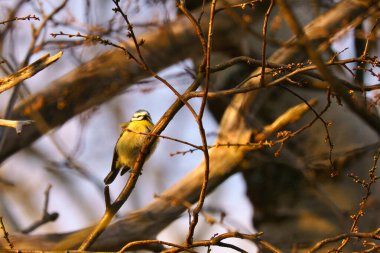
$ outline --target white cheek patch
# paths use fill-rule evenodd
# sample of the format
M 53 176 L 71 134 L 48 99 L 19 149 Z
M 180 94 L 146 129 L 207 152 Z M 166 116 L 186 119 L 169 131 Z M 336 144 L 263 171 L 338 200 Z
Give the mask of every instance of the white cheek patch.
M 151 118 L 149 113 L 145 111 L 141 112 L 136 112 L 133 116 L 131 120 L 132 121 L 140 121 L 145 119 L 151 122 Z

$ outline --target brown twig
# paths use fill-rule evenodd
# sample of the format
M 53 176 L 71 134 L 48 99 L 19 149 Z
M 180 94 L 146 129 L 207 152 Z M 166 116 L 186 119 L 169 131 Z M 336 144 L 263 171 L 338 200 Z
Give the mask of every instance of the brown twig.
M 202 49 L 204 57 L 207 53 L 207 45 L 206 40 L 201 27 L 200 25 L 187 9 L 186 9 L 184 0 L 180 0 L 177 4 L 178 9 L 185 15 L 193 26 L 196 33 L 201 44 Z M 205 63 L 205 59 L 207 58 L 204 58 L 204 61 L 202 65 L 206 64 Z
M 150 132 L 149 133 L 139 132 L 134 131 L 126 128 L 125 130 L 129 132 L 133 132 L 134 133 L 143 135 L 148 136 L 153 136 L 157 138 L 170 140 L 176 142 L 186 145 L 190 146 L 197 150 L 202 150 L 202 146 L 199 146 L 186 141 L 181 140 L 177 138 L 169 137 L 171 136 L 160 135 L 154 134 Z
M 163 245 L 170 246 L 176 249 L 180 249 L 180 250 L 185 252 L 196 253 L 196 251 L 194 251 L 184 246 L 177 244 L 160 240 L 139 240 L 141 241 L 137 241 L 131 242 L 127 244 L 118 251 L 118 253 L 122 253 L 129 249 L 130 248 L 136 246 L 152 244 L 158 244 Z M 166 251 L 162 251 L 160 252 L 164 252 Z
M 181 245 L 163 241 L 159 240 L 145 240 L 137 241 L 129 243 L 122 248 L 119 252 L 120 253 L 125 251 L 133 246 L 148 244 L 160 244 L 170 246 L 173 248 L 162 251 L 161 252 L 169 253 L 182 251 L 189 252 L 198 252 L 191 249 L 198 247 L 206 247 L 215 246 L 231 248 L 236 250 L 239 252 L 248 252 L 236 246 L 231 244 L 221 242 L 226 239 L 235 238 L 243 239 L 255 242 L 259 244 L 260 246 L 264 247 L 272 252 L 280 253 L 281 251 L 268 243 L 263 241 L 260 237 L 263 233 L 249 234 L 245 234 L 237 232 L 228 232 L 222 234 L 213 236 L 211 239 L 207 240 L 194 241 L 191 245 Z
M 210 62 L 212 43 L 213 32 L 213 28 L 215 13 L 216 0 L 212 0 L 210 7 L 210 14 L 208 32 L 207 38 L 206 55 L 204 55 L 204 62 L 200 67 L 200 71 L 203 71 L 202 66 L 204 66 L 205 78 L 204 95 L 202 98 L 202 100 L 199 113 L 196 119 L 198 126 L 202 142 L 202 149 L 204 156 L 204 176 L 201 190 L 197 204 L 192 213 L 192 220 L 189 227 L 188 233 L 186 237 L 186 242 L 188 245 L 192 245 L 195 228 L 198 222 L 199 214 L 201 211 L 204 204 L 205 197 L 209 179 L 210 167 L 209 155 L 207 146 L 207 140 L 205 130 L 203 126 L 203 119 L 204 111 L 206 106 L 208 90 L 209 90 L 210 72 Z
M 166 196 L 156 195 L 153 197 L 162 199 L 170 203 L 170 205 L 178 205 L 182 206 L 186 208 L 189 214 L 193 212 L 193 207 L 192 209 L 193 204 L 186 200 L 177 198 L 173 196 Z M 205 211 L 202 209 L 201 208 L 200 215 L 201 213 L 205 220 L 208 224 L 213 224 L 217 223 L 217 219 L 210 215 Z M 222 225 L 222 222 L 219 223 Z
M 227 147 L 228 148 L 245 147 L 253 150 L 260 149 L 266 147 L 272 147 L 278 144 L 276 141 L 268 140 L 259 138 L 261 139 L 256 142 L 240 143 L 217 143 L 213 145 L 208 145 L 208 149 Z M 188 153 L 193 153 L 194 151 L 201 150 L 197 148 L 195 149 L 196 148 L 192 149 L 191 149 L 183 151 L 179 151 L 170 154 L 171 156 L 180 155 L 184 155 Z M 274 127 L 271 125 L 265 126 L 270 128 Z M 265 134 L 262 132 L 258 134 Z
M 336 176 L 337 172 L 334 167 L 334 163 L 333 161 L 332 154 L 334 146 L 330 135 L 329 128 L 331 123 L 324 120 L 321 116 L 327 110 L 330 105 L 330 102 L 327 103 L 327 105 L 321 114 L 317 113 L 314 109 L 311 104 L 310 104 L 301 96 L 289 88 L 281 84 L 278 86 L 286 90 L 304 102 L 310 109 L 313 112 L 317 119 L 319 119 L 322 123 L 324 127 L 326 134 L 325 140 L 328 142 L 329 148 L 329 160 L 332 173 L 331 174 L 332 176 Z M 329 97 L 330 93 L 329 95 L 328 93 L 328 99 Z
M 7 20 L 3 21 L 0 22 L 0 25 L 3 25 L 10 22 L 24 20 L 29 20 L 27 21 L 34 20 L 38 20 L 39 22 L 40 18 L 34 15 L 29 14 L 28 16 L 22 17 L 17 17 L 11 18 Z
M 284 64 L 279 64 L 267 62 L 265 68 L 269 68 L 273 70 L 266 72 L 278 77 L 278 78 L 268 83 L 265 87 L 272 87 L 286 81 L 291 77 L 301 75 L 301 78 L 314 78 L 311 80 L 317 79 L 322 81 L 324 80 L 322 76 L 316 73 L 310 71 L 317 69 L 317 66 L 298 63 Z M 262 87 L 258 86 L 246 87 L 243 84 L 247 82 L 252 78 L 261 75 L 259 74 L 247 78 L 233 88 L 225 90 L 215 91 L 208 92 L 208 98 L 215 98 L 220 96 L 233 95 L 261 89 Z M 240 56 L 231 59 L 223 63 L 211 67 L 211 71 L 214 72 L 220 71 L 239 63 L 244 63 L 253 67 L 262 67 L 262 62 L 259 60 L 244 56 Z M 331 60 L 325 63 L 328 66 L 344 65 L 349 63 L 360 62 L 364 62 L 370 64 L 378 64 L 370 58 L 365 59 L 358 57 L 356 58 L 351 58 L 332 62 Z M 361 87 L 356 86 L 342 79 L 338 79 L 346 88 L 355 91 L 371 91 L 380 89 L 380 84 Z M 188 95 L 191 97 L 203 97 L 203 91 L 195 91 Z M 323 87 L 324 89 L 328 87 Z
M 368 50 L 370 38 L 374 32 L 376 28 L 376 26 L 380 24 L 380 19 L 379 17 L 377 18 L 375 23 L 371 29 L 371 30 L 368 36 L 367 37 L 363 52 L 362 51 L 361 57 L 364 58 L 368 55 Z
M 346 238 L 352 238 L 369 239 L 373 239 L 380 240 L 380 228 L 379 228 L 375 230 L 376 231 L 366 233 L 360 232 L 353 232 L 339 235 L 329 238 L 322 240 L 315 244 L 308 252 L 311 253 L 318 251 L 320 249 L 326 245 L 326 244 L 334 242 L 337 242 Z
M 261 0 L 249 0 L 251 1 L 246 1 L 242 3 L 230 5 L 225 7 L 216 9 L 215 12 L 216 13 L 218 13 L 225 10 L 237 8 L 245 9 L 246 7 L 253 8 L 256 3 L 260 3 L 263 1 Z
M 222 234 L 213 236 L 211 239 L 207 240 L 194 241 L 190 247 L 190 248 L 201 247 L 205 247 L 216 246 L 230 248 L 235 250 L 236 251 L 240 252 L 249 253 L 248 252 L 234 245 L 221 242 L 223 241 L 223 240 L 232 238 L 236 238 L 248 240 L 256 243 L 261 247 L 266 249 L 270 251 L 271 252 L 279 253 L 283 252 L 267 242 L 263 241 L 260 237 L 264 234 L 260 232 L 255 234 L 245 234 L 237 232 L 228 232 Z M 172 248 L 164 251 L 162 252 L 169 253 L 180 252 L 180 249 L 176 248 Z
M 262 31 L 263 40 L 262 41 L 262 66 L 261 71 L 260 86 L 263 87 L 264 87 L 265 84 L 264 84 L 266 60 L 266 49 L 267 43 L 266 39 L 267 31 L 267 26 L 269 18 L 269 16 L 273 8 L 274 4 L 274 0 L 271 0 L 270 4 L 264 16 L 264 21 Z
M 374 162 L 372 167 L 369 171 L 369 180 L 361 179 L 357 176 L 352 173 L 348 175 L 353 179 L 355 183 L 359 183 L 365 190 L 365 195 L 362 199 L 362 200 L 359 204 L 359 208 L 355 215 L 351 215 L 353 222 L 350 229 L 350 233 L 359 231 L 358 224 L 359 220 L 364 214 L 364 210 L 366 206 L 368 199 L 371 194 L 373 184 L 380 178 L 379 176 L 376 176 L 377 165 L 380 155 L 380 150 L 379 148 L 374 157 Z M 341 252 L 344 247 L 346 246 L 349 241 L 350 237 L 345 237 L 340 246 L 337 248 L 337 252 Z
M 28 0 L 19 0 L 9 12 L 8 15 L 7 20 L 9 20 L 16 16 L 17 13 L 27 1 Z M 13 22 L 10 22 L 6 23 L 5 27 L 0 33 L 0 38 L 5 38 L 7 34 L 8 33 L 10 32 L 12 27 L 13 27 Z M 3 49 L 2 47 L 5 45 L 1 45 L 1 49 Z
M 76 34 L 66 33 L 61 31 L 58 33 L 51 33 L 50 35 L 54 38 L 56 38 L 62 36 L 70 38 L 81 38 L 85 40 L 86 41 L 90 41 L 95 43 L 99 43 L 103 45 L 108 45 L 121 50 L 127 55 L 131 58 L 138 62 L 138 61 L 130 51 L 125 47 L 119 44 L 114 43 L 107 39 L 105 39 L 98 35 L 84 34 L 83 34 L 79 32 L 75 33 Z
M 8 232 L 6 230 L 5 226 L 3 222 L 3 218 L 4 217 L 0 216 L 0 228 L 3 232 L 3 237 L 6 241 L 7 243 L 9 248 L 12 249 L 14 248 L 14 246 L 12 242 L 10 241 Z
M 50 191 L 52 187 L 53 186 L 49 184 L 45 192 L 45 200 L 43 210 L 42 218 L 39 220 L 30 225 L 29 227 L 22 230 L 21 231 L 22 233 L 27 234 L 33 231 L 39 227 L 49 222 L 55 221 L 59 216 L 60 215 L 56 212 L 54 212 L 50 213 L 48 210 L 49 199 Z

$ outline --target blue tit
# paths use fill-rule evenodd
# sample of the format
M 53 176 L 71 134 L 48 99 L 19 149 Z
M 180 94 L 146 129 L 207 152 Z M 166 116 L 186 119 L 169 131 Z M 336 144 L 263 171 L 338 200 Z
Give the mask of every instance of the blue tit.
M 134 114 L 129 122 L 123 123 L 121 125 L 122 131 L 115 146 L 111 170 L 107 176 L 105 177 L 104 182 L 107 185 L 113 182 L 120 170 L 121 171 L 120 175 L 124 174 L 132 168 L 140 152 L 142 146 L 148 136 L 140 133 L 150 133 L 154 125 L 151 118 L 149 112 L 142 110 L 137 110 Z M 155 149 L 158 143 L 158 138 L 153 145 L 152 145 L 148 155 L 147 154 L 146 160 L 148 159 Z

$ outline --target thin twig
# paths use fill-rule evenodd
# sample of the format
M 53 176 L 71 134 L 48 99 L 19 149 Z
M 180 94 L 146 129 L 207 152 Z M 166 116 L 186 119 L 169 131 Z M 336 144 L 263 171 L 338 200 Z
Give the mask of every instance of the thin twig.
M 205 66 L 205 79 L 204 95 L 201 104 L 199 113 L 197 119 L 198 127 L 202 142 L 202 149 L 204 156 L 204 176 L 201 190 L 197 204 L 192 213 L 192 220 L 189 227 L 188 233 L 186 237 L 186 244 L 191 245 L 192 243 L 196 225 L 198 224 L 199 213 L 202 209 L 206 195 L 207 188 L 209 179 L 210 167 L 209 155 L 207 146 L 207 140 L 205 130 L 203 124 L 203 119 L 204 111 L 206 106 L 208 90 L 209 90 L 210 72 L 210 62 L 212 43 L 213 32 L 213 28 L 215 13 L 216 0 L 212 0 L 210 7 L 210 13 L 209 26 L 207 40 L 206 55 L 204 55 L 204 59 L 205 65 L 204 64 L 200 67 Z M 200 71 L 202 71 L 201 67 Z
M 3 232 L 3 237 L 6 241 L 8 243 L 8 247 L 11 249 L 15 248 L 14 247 L 13 243 L 11 242 L 9 238 L 9 234 L 6 230 L 5 226 L 3 222 L 3 218 L 4 217 L 0 216 L 0 228 Z
M 369 41 L 371 36 L 373 36 L 373 34 L 377 25 L 380 24 L 380 18 L 378 17 L 369 34 L 367 37 L 364 49 L 361 55 L 362 58 L 365 58 L 368 54 Z
M 34 15 L 30 15 L 32 14 L 29 15 L 24 17 L 17 17 L 11 18 L 7 20 L 3 21 L 0 22 L 0 25 L 3 25 L 10 22 L 24 20 L 30 21 L 31 20 L 38 20 L 39 22 L 40 18 Z
M 359 231 L 358 227 L 358 223 L 361 216 L 362 217 L 369 197 L 370 197 L 372 191 L 372 187 L 380 177 L 376 176 L 377 164 L 379 160 L 380 156 L 380 149 L 378 149 L 374 157 L 374 162 L 372 167 L 369 171 L 369 180 L 361 179 L 357 176 L 352 173 L 348 176 L 352 177 L 355 183 L 359 183 L 365 190 L 365 195 L 362 199 L 362 200 L 359 204 L 359 208 L 355 215 L 351 215 L 353 222 L 350 229 L 350 233 Z M 337 252 L 341 252 L 344 247 L 346 246 L 350 239 L 350 237 L 346 237 L 341 243 L 341 245 L 337 248 Z
M 253 8 L 256 3 L 260 3 L 263 1 L 261 0 L 249 0 L 251 1 L 246 1 L 242 3 L 230 5 L 225 7 L 216 9 L 215 12 L 216 13 L 218 13 L 222 11 L 236 8 L 241 9 L 245 9 L 246 7 Z
M 43 208 L 42 218 L 39 220 L 30 225 L 29 227 L 22 230 L 21 231 L 22 233 L 27 234 L 33 231 L 39 227 L 49 222 L 50 222 L 54 221 L 58 219 L 59 215 L 57 212 L 51 212 L 53 213 L 48 212 L 48 208 L 50 191 L 52 187 L 53 186 L 49 184 L 46 190 L 45 191 L 45 200 Z
M 334 146 L 332 139 L 330 135 L 329 128 L 331 124 L 323 119 L 321 116 L 321 114 L 317 113 L 313 107 L 301 96 L 291 89 L 281 84 L 278 86 L 286 90 L 304 102 L 310 109 L 314 114 L 323 124 L 324 128 L 326 132 L 326 136 L 325 140 L 328 142 L 329 146 L 329 159 L 330 165 L 332 172 L 331 176 L 335 176 L 337 172 L 336 171 L 334 167 L 334 163 L 333 161 L 332 154 Z M 328 107 L 324 110 L 326 111 Z M 329 107 L 329 102 L 328 105 Z
M 265 88 L 277 85 L 285 81 L 292 76 L 296 76 L 301 74 L 303 78 L 308 77 L 324 80 L 322 76 L 316 73 L 310 71 L 317 69 L 317 66 L 313 65 L 298 64 L 278 64 L 267 62 L 265 68 L 269 68 L 273 70 L 266 72 L 275 76 L 279 76 L 279 78 L 272 81 L 265 86 Z M 215 91 L 211 91 L 207 94 L 209 98 L 213 98 L 221 96 L 232 95 L 257 90 L 263 88 L 259 86 L 245 87 L 242 85 L 247 82 L 252 78 L 259 75 L 254 75 L 247 78 L 233 88 L 225 90 Z M 256 67 L 262 66 L 262 62 L 259 60 L 244 56 L 240 56 L 231 59 L 223 63 L 211 67 L 211 71 L 214 72 L 220 71 L 239 63 L 244 63 L 250 66 Z M 333 62 L 329 61 L 325 63 L 328 66 L 344 65 L 349 63 L 360 62 L 364 62 L 370 64 L 377 64 L 371 59 L 365 59 L 358 57 Z M 339 81 L 348 89 L 356 91 L 371 91 L 380 89 L 380 84 L 361 87 L 356 86 L 340 78 Z M 188 96 L 195 97 L 203 97 L 203 91 L 197 91 L 192 93 Z M 282 73 L 282 75 L 275 74 L 278 72 Z
M 350 233 L 342 234 L 329 238 L 322 240 L 315 244 L 308 252 L 308 253 L 312 253 L 317 251 L 326 245 L 326 244 L 334 242 L 337 242 L 345 238 L 352 238 L 369 239 L 373 239 L 380 240 L 380 228 L 379 228 L 375 230 L 376 231 L 366 233 L 360 232 L 354 232 Z
M 146 245 L 155 244 L 159 244 L 173 247 L 176 249 L 180 249 L 180 250 L 185 252 L 196 253 L 196 251 L 194 251 L 184 246 L 177 244 L 160 240 L 139 240 L 141 241 L 137 241 L 131 242 L 127 244 L 118 251 L 118 253 L 120 253 L 124 252 L 128 249 L 134 246 Z M 164 252 L 166 251 L 162 251 L 160 252 Z
M 207 53 L 207 45 L 206 40 L 201 27 L 200 25 L 187 9 L 186 9 L 184 0 L 180 0 L 178 5 L 177 6 L 182 13 L 188 18 L 190 22 L 193 26 L 195 30 L 199 40 L 200 41 L 204 57 Z M 205 60 L 204 63 L 201 65 L 205 64 Z
M 149 133 L 141 132 L 134 131 L 130 129 L 128 129 L 126 127 L 125 131 L 132 132 L 137 134 L 149 136 L 153 136 L 161 139 L 165 139 L 180 143 L 186 145 L 193 147 L 193 148 L 198 150 L 202 150 L 202 146 L 199 146 L 186 141 L 181 140 L 177 138 L 174 138 L 169 136 L 153 134 L 154 133 L 148 132 Z
M 262 44 L 262 66 L 261 71 L 260 86 L 263 87 L 264 87 L 265 70 L 266 62 L 266 49 L 267 43 L 266 39 L 267 35 L 267 26 L 269 18 L 269 16 L 273 8 L 274 4 L 274 0 L 271 0 L 270 4 L 265 14 L 264 18 L 264 22 L 262 32 L 263 39 Z
M 223 240 L 231 238 L 236 238 L 243 239 L 258 243 L 262 242 L 262 241 L 261 237 L 263 233 L 261 232 L 254 234 L 245 234 L 238 232 L 228 232 L 218 235 L 214 236 L 208 240 L 204 240 L 194 241 L 191 246 L 185 246 L 188 248 L 204 247 L 215 246 L 225 247 L 232 248 L 240 252 L 248 252 L 236 246 L 222 242 Z M 268 243 L 264 244 L 266 245 L 270 245 L 270 247 L 265 247 L 266 249 L 272 251 L 270 252 L 275 252 L 280 253 L 281 251 L 277 249 L 276 248 Z M 180 252 L 177 248 L 172 248 L 161 252 L 169 253 Z M 270 250 L 272 249 L 276 249 L 275 251 Z

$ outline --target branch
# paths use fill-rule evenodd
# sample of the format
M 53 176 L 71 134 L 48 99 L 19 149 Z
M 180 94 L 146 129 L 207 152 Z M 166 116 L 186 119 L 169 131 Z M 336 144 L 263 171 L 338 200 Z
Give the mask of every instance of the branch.
M 61 50 L 60 52 L 54 55 L 55 56 L 50 56 L 50 54 L 46 54 L 36 61 L 29 65 L 8 76 L 4 77 L 0 79 L 0 93 L 12 87 L 33 76 L 50 65 L 56 61 L 62 56 L 63 52 Z
M 21 232 L 25 234 L 27 234 L 33 231 L 39 227 L 49 222 L 55 221 L 58 217 L 60 215 L 56 212 L 51 212 L 53 213 L 48 212 L 48 207 L 50 191 L 52 187 L 50 184 L 49 184 L 45 192 L 45 199 L 42 216 L 41 219 L 35 222 L 27 228 L 22 230 Z
M 12 249 L 14 248 L 14 245 L 9 238 L 9 234 L 6 230 L 5 226 L 3 222 L 3 217 L 0 217 L 0 229 L 1 229 L 3 233 L 3 237 L 7 243 L 9 248 Z
M 202 149 L 204 156 L 204 176 L 202 181 L 202 185 L 197 203 L 192 213 L 192 219 L 189 226 L 188 233 L 186 237 L 186 245 L 192 245 L 196 226 L 197 226 L 200 213 L 204 204 L 207 189 L 209 180 L 210 172 L 210 156 L 209 154 L 205 130 L 204 128 L 202 119 L 206 105 L 207 99 L 207 95 L 209 90 L 210 74 L 210 62 L 213 33 L 213 30 L 215 14 L 216 0 L 212 0 L 210 7 L 210 14 L 208 31 L 207 40 L 206 52 L 203 56 L 203 62 L 199 68 L 199 73 L 205 72 L 205 76 L 204 95 L 202 98 L 201 104 L 198 116 L 196 119 L 198 126 L 200 135 L 202 142 Z
M 11 120 L 0 119 L 0 126 L 3 126 L 8 127 L 15 128 L 17 134 L 20 134 L 22 131 L 23 126 L 28 125 L 30 125 L 35 122 L 32 120 L 25 120 L 21 121 Z
M 264 22 L 262 30 L 263 37 L 262 48 L 262 60 L 260 86 L 263 87 L 264 87 L 265 68 L 266 62 L 266 49 L 267 43 L 266 39 L 267 31 L 267 27 L 269 16 L 272 10 L 275 3 L 274 4 L 274 0 L 270 0 L 270 4 L 265 14 L 264 18 Z
M 273 123 L 264 127 L 263 131 L 255 136 L 255 140 L 265 140 L 272 134 L 278 130 L 283 128 L 284 126 L 295 123 L 297 121 L 302 117 L 304 113 L 310 109 L 310 106 L 313 106 L 317 104 L 317 100 L 315 99 L 311 99 L 313 100 L 308 101 L 308 103 L 303 103 L 295 106 L 289 109 L 275 120 Z
M 32 14 L 28 15 L 24 17 L 17 17 L 11 18 L 7 20 L 3 21 L 0 22 L 1 25 L 3 25 L 10 22 L 24 20 L 29 20 L 27 21 L 34 20 L 38 20 L 39 22 L 40 18 L 34 15 L 30 15 Z
M 333 237 L 322 240 L 313 246 L 308 252 L 310 253 L 315 252 L 323 247 L 327 244 L 329 243 L 336 242 L 340 241 L 346 238 L 354 238 L 369 239 L 373 239 L 380 240 L 380 228 L 379 228 L 375 230 L 376 231 L 366 233 L 364 232 L 354 232 L 343 234 Z

